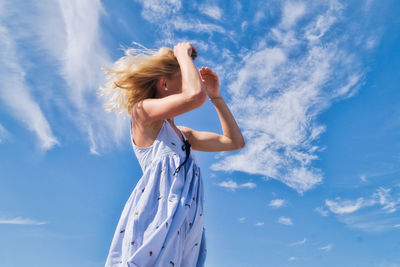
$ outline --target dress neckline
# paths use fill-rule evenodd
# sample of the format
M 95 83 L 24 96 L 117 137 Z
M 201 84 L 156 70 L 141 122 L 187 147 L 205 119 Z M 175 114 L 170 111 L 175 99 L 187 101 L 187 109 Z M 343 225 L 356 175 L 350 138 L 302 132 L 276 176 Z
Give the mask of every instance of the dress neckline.
M 184 141 L 180 138 L 167 119 L 163 119 L 163 123 L 156 137 L 156 138 L 151 145 L 147 147 L 143 147 L 137 146 L 134 142 L 132 132 L 132 117 L 131 119 L 131 127 L 130 132 L 131 138 L 131 142 L 134 148 L 142 150 L 146 150 L 152 148 L 157 140 L 158 140 L 160 136 L 164 126 L 164 124 L 168 124 L 173 132 L 174 132 L 175 136 L 184 144 L 187 139 L 183 132 L 178 128 L 177 128 L 180 132 L 182 135 L 184 139 Z
M 164 121 L 166 121 L 169 125 L 170 127 L 178 138 L 182 143 L 186 143 L 185 142 L 187 139 L 183 132 L 177 127 L 176 128 L 178 129 L 182 136 L 184 140 L 182 142 L 182 140 L 178 135 L 170 123 L 167 119 L 164 119 Z

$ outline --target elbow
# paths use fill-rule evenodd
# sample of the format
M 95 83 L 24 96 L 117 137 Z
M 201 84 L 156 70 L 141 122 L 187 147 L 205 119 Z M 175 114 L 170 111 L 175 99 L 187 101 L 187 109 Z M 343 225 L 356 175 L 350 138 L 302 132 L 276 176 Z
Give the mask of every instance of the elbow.
M 245 147 L 245 141 L 243 140 L 240 144 L 239 150 L 240 149 L 242 148 Z
M 238 150 L 244 147 L 245 146 L 245 142 L 243 138 L 243 140 L 235 146 L 236 150 Z
M 195 103 L 195 106 L 198 107 L 203 105 L 207 99 L 207 93 L 202 90 L 201 92 L 195 93 L 190 96 L 190 102 Z

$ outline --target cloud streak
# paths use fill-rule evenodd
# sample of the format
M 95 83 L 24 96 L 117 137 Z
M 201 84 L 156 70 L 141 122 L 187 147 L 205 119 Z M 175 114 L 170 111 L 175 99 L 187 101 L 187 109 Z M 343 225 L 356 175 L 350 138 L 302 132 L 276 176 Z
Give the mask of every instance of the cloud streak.
M 5 218 L 1 218 L 0 220 L 0 224 L 5 224 L 22 225 L 40 225 L 47 224 L 47 222 L 42 222 L 34 220 L 27 218 L 19 217 L 16 217 L 12 218 L 8 218 L 10 219 Z
M 307 239 L 305 237 L 303 240 L 296 242 L 290 244 L 289 246 L 297 246 L 304 245 L 306 243 Z
M 5 128 L 0 124 L 0 144 L 6 142 L 4 141 L 8 138 L 7 137 L 9 134 Z
M 234 191 L 235 191 L 238 189 L 246 188 L 251 189 L 255 188 L 257 184 L 250 182 L 239 184 L 238 185 L 235 181 L 231 180 L 226 180 L 228 181 L 223 181 L 217 184 L 217 185 L 226 189 L 233 192 Z
M 199 11 L 204 14 L 216 20 L 220 20 L 222 16 L 223 12 L 217 5 L 211 6 L 207 4 L 208 5 L 202 5 L 199 7 Z
M 34 132 L 39 142 L 39 145 L 42 150 L 47 150 L 60 143 L 58 140 L 53 134 L 50 125 L 41 108 L 30 93 L 29 88 L 25 80 L 25 72 L 21 66 L 17 54 L 17 46 L 7 27 L 0 25 L 0 47 L 2 48 L 0 51 L 0 65 L 2 66 L 0 69 L 0 86 L 1 98 L 3 102 L 9 109 L 13 116 L 24 124 L 30 131 Z
M 104 74 L 101 68 L 111 62 L 109 55 L 101 37 L 100 18 L 107 13 L 99 0 L 79 1 L 75 0 L 71 1 L 61 0 L 57 2 L 49 1 L 37 2 L 35 6 L 38 16 L 30 19 L 35 20 L 33 30 L 37 36 L 39 46 L 51 56 L 58 64 L 58 73 L 64 80 L 67 86 L 63 86 L 63 92 L 69 105 L 60 102 L 60 107 L 81 132 L 85 133 L 89 146 L 90 154 L 100 154 L 102 150 L 108 147 L 115 147 L 114 143 L 121 143 L 126 137 L 128 132 L 126 118 L 106 112 L 103 108 L 104 100 L 98 98 L 98 88 L 104 79 Z
M 396 213 L 400 205 L 400 189 L 396 187 L 389 188 L 379 187 L 369 196 L 365 197 L 360 197 L 354 200 L 343 200 L 339 197 L 334 200 L 325 200 L 325 206 L 329 211 L 335 215 L 337 219 L 352 228 L 368 232 L 378 232 L 396 229 L 394 226 L 399 222 Z M 324 210 L 323 216 L 327 216 L 328 211 L 323 208 L 325 207 L 319 207 L 319 209 Z

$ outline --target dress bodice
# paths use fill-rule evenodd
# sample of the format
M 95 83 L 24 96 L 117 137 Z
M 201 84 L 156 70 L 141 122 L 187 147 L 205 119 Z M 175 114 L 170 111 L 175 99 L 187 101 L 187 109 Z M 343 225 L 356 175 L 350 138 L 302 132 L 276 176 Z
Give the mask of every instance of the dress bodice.
M 176 158 L 180 162 L 186 159 L 187 154 L 186 150 L 190 153 L 189 157 L 193 157 L 196 163 L 198 164 L 198 160 L 191 147 L 187 145 L 189 141 L 188 140 L 183 132 L 178 128 L 182 135 L 185 141 L 181 139 L 172 127 L 168 121 L 164 118 L 162 126 L 157 136 L 152 145 L 144 148 L 137 146 L 134 142 L 132 134 L 132 120 L 131 123 L 131 141 L 133 148 L 135 154 L 138 160 L 143 172 L 152 164 L 163 157 L 167 156 L 171 156 Z

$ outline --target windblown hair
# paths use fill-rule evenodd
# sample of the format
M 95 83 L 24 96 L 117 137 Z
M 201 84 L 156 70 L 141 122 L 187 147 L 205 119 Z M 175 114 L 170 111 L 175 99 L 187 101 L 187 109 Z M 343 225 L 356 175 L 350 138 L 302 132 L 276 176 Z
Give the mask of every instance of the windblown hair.
M 134 48 L 130 47 L 123 49 L 125 55 L 114 62 L 111 68 L 104 67 L 103 69 L 106 73 L 106 83 L 100 86 L 100 96 L 108 97 L 105 103 L 104 107 L 107 112 L 114 111 L 120 114 L 126 112 L 131 115 L 132 107 L 138 102 L 147 98 L 154 98 L 156 94 L 158 79 L 162 76 L 170 78 L 180 70 L 180 66 L 176 58 L 172 49 L 167 47 L 162 47 L 158 50 L 151 50 L 135 42 L 133 42 L 142 48 Z

